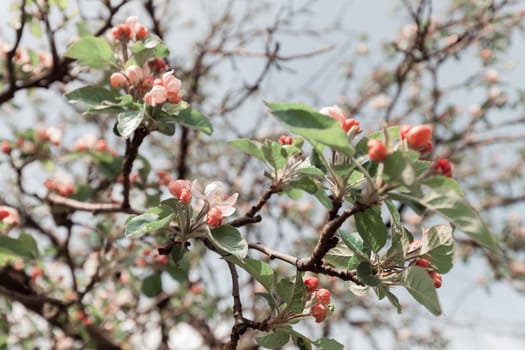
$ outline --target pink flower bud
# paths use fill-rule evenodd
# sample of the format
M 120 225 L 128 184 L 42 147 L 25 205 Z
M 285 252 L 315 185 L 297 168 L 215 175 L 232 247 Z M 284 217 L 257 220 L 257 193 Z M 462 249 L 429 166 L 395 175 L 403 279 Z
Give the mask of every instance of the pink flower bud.
M 149 105 L 154 107 L 159 104 L 166 102 L 168 96 L 167 93 L 166 89 L 162 86 L 158 85 L 156 85 L 152 87 L 152 88 L 149 92 L 145 94 L 144 99 L 145 102 Z
M 136 65 L 131 65 L 126 69 L 125 73 L 128 78 L 129 82 L 133 85 L 137 85 L 142 81 L 144 77 L 144 73 L 141 67 L 140 67 Z
M 110 77 L 110 84 L 113 88 L 117 88 L 124 87 L 126 86 L 128 82 L 126 76 L 123 74 L 119 72 L 115 73 L 113 73 Z

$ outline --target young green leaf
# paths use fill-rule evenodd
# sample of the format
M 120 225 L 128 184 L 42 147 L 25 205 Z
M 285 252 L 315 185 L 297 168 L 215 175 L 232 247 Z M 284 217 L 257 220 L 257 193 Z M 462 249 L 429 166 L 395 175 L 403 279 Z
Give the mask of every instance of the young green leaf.
M 70 58 L 77 59 L 82 64 L 88 65 L 93 68 L 106 68 L 113 58 L 113 53 L 110 46 L 106 40 L 92 36 L 85 36 L 70 46 L 66 51 L 64 55 Z
M 120 135 L 125 138 L 129 138 L 140 125 L 143 121 L 144 117 L 145 108 L 142 108 L 138 111 L 127 111 L 123 112 L 118 115 L 118 120 L 117 129 Z
M 231 254 L 240 259 L 244 259 L 246 257 L 248 249 L 248 244 L 242 237 L 240 233 L 237 229 L 232 226 L 228 225 L 224 225 L 212 229 L 209 237 L 210 241 L 219 249 L 224 252 Z
M 90 106 L 96 106 L 101 105 L 105 103 L 118 103 L 116 97 L 118 96 L 114 92 L 101 87 L 91 86 L 85 86 L 74 90 L 64 95 L 70 103 L 76 103 L 80 102 Z
M 376 253 L 386 244 L 387 236 L 387 230 L 385 225 L 381 216 L 381 208 L 377 206 L 368 209 L 365 211 L 356 213 L 355 220 L 357 230 L 364 242 Z
M 399 183 L 407 186 L 411 186 L 415 180 L 415 173 L 407 153 L 400 150 L 397 150 L 387 156 L 383 163 L 384 165 L 383 178 L 389 183 Z
M 235 256 L 231 255 L 232 256 L 226 256 L 225 259 L 239 266 L 247 272 L 251 276 L 263 286 L 267 291 L 271 291 L 274 283 L 274 276 L 272 267 L 268 264 L 262 261 L 246 257 L 242 260 Z
M 149 209 L 146 213 L 136 216 L 130 216 L 126 222 L 125 235 L 128 237 L 139 236 L 148 233 L 153 232 L 168 226 L 175 215 L 170 207 L 164 206 L 160 206 Z
M 187 109 L 180 110 L 174 118 L 176 122 L 184 126 L 201 131 L 208 135 L 211 135 L 213 131 L 213 127 L 211 123 L 208 118 L 201 113 L 195 109 L 189 108 L 185 108 Z
M 274 330 L 269 334 L 260 337 L 256 337 L 256 343 L 260 346 L 270 349 L 280 349 L 289 342 L 290 337 L 290 333 L 285 330 Z
M 144 295 L 151 298 L 159 294 L 162 290 L 162 282 L 160 273 L 155 273 L 145 278 L 142 282 L 141 290 Z
M 265 161 L 264 156 L 264 155 L 261 150 L 261 145 L 259 142 L 250 140 L 251 139 L 236 139 L 238 140 L 234 140 L 227 142 L 231 145 L 235 147 L 243 152 L 253 156 L 262 161 Z
M 426 255 L 437 272 L 446 273 L 453 267 L 454 251 L 454 240 L 451 227 L 447 225 L 437 225 L 430 228 L 423 237 L 421 244 L 421 255 Z
M 403 284 L 410 294 L 422 305 L 432 313 L 437 316 L 442 313 L 438 297 L 432 280 L 425 269 L 415 266 L 411 266 L 403 273 Z
M 335 340 L 330 338 L 323 337 L 315 341 L 314 344 L 317 348 L 319 350 L 344 350 L 344 346 Z
M 389 193 L 391 199 L 397 200 L 417 209 L 414 204 L 421 206 L 439 214 L 444 217 L 455 226 L 474 240 L 484 246 L 495 251 L 499 250 L 497 240 L 481 219 L 478 214 L 468 203 L 467 201 L 454 190 L 449 188 L 432 189 L 421 198 L 410 194 L 400 193 Z
M 367 285 L 372 286 L 379 286 L 381 283 L 381 279 L 377 278 L 374 273 L 371 265 L 370 262 L 362 261 L 357 268 L 357 275 L 362 282 Z
M 279 281 L 276 286 L 277 293 L 281 299 L 285 302 L 286 306 L 285 310 L 294 313 L 300 313 L 303 311 L 306 301 L 305 288 L 303 284 L 302 273 L 298 271 L 297 272 L 294 279 L 286 278 Z

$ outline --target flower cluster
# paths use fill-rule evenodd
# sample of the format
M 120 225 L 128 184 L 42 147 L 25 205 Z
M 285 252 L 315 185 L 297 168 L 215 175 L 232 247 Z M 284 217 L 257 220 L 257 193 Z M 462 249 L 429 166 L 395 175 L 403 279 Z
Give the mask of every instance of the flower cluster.
M 88 151 L 107 152 L 114 153 L 114 151 L 110 149 L 106 140 L 102 139 L 97 139 L 94 135 L 90 134 L 86 134 L 76 140 L 74 147 L 74 151 L 79 152 Z
M 173 75 L 173 71 L 164 72 L 158 79 L 152 74 L 162 72 L 168 67 L 159 63 L 159 59 L 155 59 L 141 67 L 135 65 L 131 65 L 123 72 L 119 72 L 113 73 L 110 77 L 110 85 L 115 88 L 122 88 L 126 89 L 128 93 L 135 95 L 136 98 L 142 98 L 145 103 L 153 107 L 164 103 L 177 104 L 182 101 L 182 82 Z
M 226 196 L 226 190 L 225 186 L 222 182 L 216 181 L 212 182 L 205 187 L 204 193 L 201 193 L 197 180 L 192 182 L 188 180 L 181 179 L 170 181 L 168 187 L 171 194 L 185 205 L 190 205 L 192 198 L 197 198 L 193 208 L 197 211 L 201 211 L 207 205 L 208 210 L 206 216 L 206 221 L 209 226 L 214 227 L 222 225 L 224 218 L 232 215 L 235 211 L 235 206 L 239 193 L 235 193 L 230 196 Z
M 130 40 L 134 41 L 138 40 L 142 40 L 146 38 L 149 34 L 148 29 L 143 25 L 139 23 L 137 17 L 131 16 L 126 19 L 125 23 L 119 25 L 111 29 L 111 33 L 114 39 L 124 43 L 126 43 Z
M 310 310 L 310 314 L 314 317 L 316 323 L 320 323 L 324 321 L 329 313 L 333 310 L 333 306 L 331 303 L 331 293 L 328 289 L 322 288 L 318 289 L 319 283 L 318 277 L 311 276 L 306 278 L 305 278 L 303 282 L 308 294 L 310 298 L 309 301 L 311 304 Z
M 58 175 L 51 179 L 47 179 L 44 184 L 48 191 L 52 192 L 56 192 L 62 196 L 67 197 L 71 195 L 75 192 L 75 188 L 72 181 L 65 176 Z

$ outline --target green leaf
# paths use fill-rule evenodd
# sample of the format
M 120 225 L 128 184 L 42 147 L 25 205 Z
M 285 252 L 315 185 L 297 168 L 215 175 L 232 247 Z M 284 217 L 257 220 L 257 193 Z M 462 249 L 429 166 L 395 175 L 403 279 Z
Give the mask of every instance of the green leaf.
M 144 118 L 145 108 L 141 108 L 140 110 L 136 111 L 126 111 L 119 114 L 118 117 L 117 129 L 119 134 L 126 139 L 129 138 L 140 125 Z
M 39 255 L 38 249 L 36 243 L 31 235 L 27 234 L 21 234 L 19 238 L 15 239 L 7 236 L 0 236 L 0 267 L 20 257 L 30 259 L 37 258 Z
M 85 86 L 74 90 L 64 95 L 70 103 L 76 103 L 80 102 L 92 106 L 96 106 L 101 105 L 105 103 L 117 103 L 116 96 L 114 92 L 101 87 L 91 86 Z
M 92 36 L 85 36 L 76 42 L 67 49 L 64 55 L 70 58 L 77 59 L 82 64 L 88 65 L 93 68 L 105 68 L 112 61 L 113 55 L 112 49 L 106 40 Z
M 370 262 L 363 261 L 365 262 L 361 262 L 357 268 L 357 275 L 361 281 L 367 285 L 372 286 L 379 286 L 381 283 L 381 279 L 377 278 L 374 273 L 371 265 Z
M 144 295 L 151 298 L 159 294 L 162 290 L 162 284 L 161 277 L 160 273 L 155 273 L 145 278 L 142 282 L 141 290 Z
M 161 205 L 161 206 L 149 209 L 146 213 L 136 216 L 130 216 L 126 223 L 125 234 L 127 237 L 140 236 L 148 233 L 153 232 L 168 226 L 175 215 L 170 207 Z
M 441 215 L 463 232 L 480 244 L 495 251 L 499 250 L 498 244 L 496 239 L 481 219 L 475 209 L 472 208 L 465 199 L 452 189 L 448 188 L 442 188 L 438 189 L 434 189 L 426 194 L 422 198 L 408 194 L 402 193 L 389 193 L 390 198 L 407 204 L 416 210 L 415 203 Z
M 288 189 L 299 189 L 311 194 L 313 194 L 317 193 L 318 189 L 318 187 L 316 183 L 311 179 L 307 177 L 302 177 L 297 179 L 287 182 L 285 188 Z
M 274 103 L 266 102 L 266 105 L 271 109 L 271 113 L 281 122 L 284 124 L 294 133 L 304 137 L 306 139 L 326 145 L 348 156 L 353 156 L 354 150 L 349 141 L 347 136 L 336 120 L 318 112 L 307 106 L 296 104 Z
M 362 286 L 355 283 L 351 281 L 347 281 L 346 284 L 349 289 L 354 295 L 359 296 L 365 296 L 370 288 L 370 287 L 366 285 Z
M 173 247 L 171 251 L 170 255 L 172 259 L 173 263 L 177 265 L 182 259 L 187 252 L 189 251 L 188 248 L 184 242 L 182 242 L 178 241 Z
M 261 145 L 259 142 L 250 140 L 248 139 L 236 139 L 238 140 L 234 140 L 227 142 L 231 145 L 235 147 L 243 152 L 253 156 L 262 161 L 265 161 L 263 153 L 261 150 Z
M 226 256 L 225 259 L 235 264 L 243 269 L 251 276 L 263 286 L 266 290 L 270 292 L 272 288 L 274 281 L 274 275 L 272 267 L 268 264 L 262 261 L 246 257 L 242 260 L 237 257 L 232 255 L 233 256 Z
M 133 58 L 128 61 L 126 65 L 128 66 L 134 64 L 141 66 L 143 66 L 149 59 L 157 57 L 163 58 L 168 56 L 169 52 L 168 48 L 164 45 L 159 37 L 150 33 L 143 41 L 138 41 L 130 48 L 133 53 Z
M 285 310 L 290 312 L 299 314 L 303 311 L 306 301 L 305 288 L 303 284 L 302 273 L 297 271 L 296 275 L 293 281 L 289 278 L 282 279 L 277 283 L 276 287 L 277 293 L 279 296 L 286 304 Z
M 353 251 L 342 241 L 339 241 L 336 246 L 328 251 L 324 258 L 325 261 L 335 267 L 342 269 L 348 269 L 351 260 L 354 255 Z
M 343 350 L 344 346 L 335 340 L 330 338 L 323 337 L 315 341 L 314 344 L 319 350 Z
M 208 135 L 211 135 L 213 131 L 213 127 L 208 118 L 198 111 L 194 109 L 190 108 L 185 108 L 187 109 L 180 110 L 174 118 L 176 122 L 184 126 L 201 131 Z
M 272 168 L 276 170 L 282 168 L 286 164 L 287 160 L 287 156 L 285 152 L 280 144 L 272 140 L 266 140 L 264 144 L 262 145 L 261 150 L 267 163 L 271 165 Z
M 438 297 L 432 280 L 425 269 L 415 266 L 410 266 L 403 274 L 403 284 L 410 294 L 422 305 L 435 315 L 439 315 L 442 313 Z
M 356 228 L 364 242 L 376 253 L 386 244 L 387 236 L 387 229 L 381 216 L 381 209 L 378 205 L 370 208 L 363 212 L 356 213 L 355 218 Z
M 451 227 L 447 225 L 438 225 L 430 228 L 423 236 L 421 248 L 421 255 L 426 255 L 430 261 L 435 270 L 440 273 L 446 273 L 453 267 L 454 253 L 454 240 Z
M 290 333 L 284 330 L 275 330 L 267 335 L 260 337 L 256 337 L 256 343 L 260 346 L 270 349 L 277 349 L 282 347 L 288 343 L 290 338 Z
M 415 172 L 413 168 L 407 153 L 400 150 L 396 150 L 398 151 L 393 152 L 387 156 L 383 163 L 384 167 L 383 176 L 387 182 L 392 183 L 399 183 L 407 186 L 411 186 L 415 180 Z
M 346 231 L 340 230 L 340 234 L 343 241 L 354 253 L 356 258 L 357 262 L 370 261 L 369 254 L 370 256 L 370 250 L 364 247 L 364 243 L 359 237 L 357 233 L 351 233 Z M 348 268 L 354 268 L 349 265 Z M 355 264 L 356 268 L 358 264 Z
M 243 238 L 238 230 L 232 226 L 228 225 L 224 225 L 212 229 L 209 237 L 212 243 L 223 252 L 231 254 L 240 259 L 244 259 L 246 257 L 248 249 L 248 244 Z
M 459 194 L 459 195 L 463 195 L 464 194 L 459 184 L 453 179 L 448 177 L 440 176 L 434 176 L 426 178 L 421 182 L 425 185 L 430 187 L 431 188 L 448 188 L 453 190 Z
M 388 287 L 382 285 L 377 287 L 387 298 L 390 302 L 396 309 L 399 315 L 402 311 L 402 307 L 397 296 L 392 293 Z
M 294 344 L 297 346 L 298 350 L 312 350 L 312 344 L 311 340 L 299 333 L 294 331 L 292 334 L 292 339 Z

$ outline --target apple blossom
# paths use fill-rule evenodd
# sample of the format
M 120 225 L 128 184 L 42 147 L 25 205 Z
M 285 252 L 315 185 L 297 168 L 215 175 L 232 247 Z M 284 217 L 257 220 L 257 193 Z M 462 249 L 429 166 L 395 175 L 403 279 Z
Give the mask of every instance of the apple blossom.
M 145 75 L 143 69 L 140 67 L 136 65 L 131 65 L 125 70 L 125 74 L 127 77 L 131 85 L 137 85 L 143 80 Z
M 356 132 L 360 132 L 360 122 L 352 118 L 347 118 L 346 114 L 338 105 L 334 105 L 329 107 L 324 107 L 320 109 L 320 113 L 331 117 L 339 122 L 342 128 L 345 132 L 349 132 L 351 128 L 355 126 Z
M 160 85 L 155 85 L 149 92 L 145 94 L 144 99 L 145 102 L 149 105 L 153 107 L 154 107 L 159 104 L 166 102 L 168 95 L 166 88 Z
M 188 180 L 182 180 L 171 180 L 168 185 L 169 192 L 176 198 L 184 204 L 187 205 L 190 203 L 192 196 L 192 186 L 195 184 Z
M 7 206 L 0 206 L 0 219 L 4 224 L 14 226 L 18 225 L 20 223 L 20 219 L 18 211 L 14 208 Z
M 226 196 L 226 191 L 225 186 L 222 182 L 214 181 L 206 186 L 204 193 L 204 198 L 211 208 L 218 208 L 221 212 L 223 217 L 227 217 L 232 215 L 236 211 L 234 206 L 236 202 L 238 197 L 238 193 L 235 193 L 230 196 Z
M 74 150 L 78 152 L 85 151 L 93 148 L 96 143 L 97 140 L 95 136 L 91 134 L 88 134 L 81 137 L 76 141 L 74 146 Z
M 207 214 L 207 218 L 206 218 L 208 225 L 214 227 L 222 225 L 223 221 L 223 215 L 222 211 L 218 208 L 217 207 L 213 207 L 211 208 L 210 208 Z

